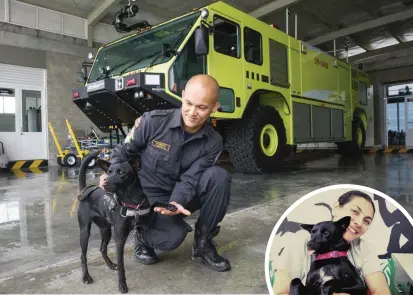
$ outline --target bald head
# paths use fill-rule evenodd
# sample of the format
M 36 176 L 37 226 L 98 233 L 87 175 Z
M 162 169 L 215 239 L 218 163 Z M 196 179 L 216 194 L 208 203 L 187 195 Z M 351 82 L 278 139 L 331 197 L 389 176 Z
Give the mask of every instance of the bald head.
M 191 78 L 187 83 L 185 87 L 185 91 L 188 92 L 202 92 L 208 99 L 211 104 L 216 104 L 214 103 L 218 102 L 220 88 L 218 83 L 212 76 L 204 74 L 199 74 L 201 75 L 196 75 Z
M 218 110 L 220 106 L 219 101 L 219 96 L 220 88 L 216 80 L 212 77 L 208 75 L 196 75 L 187 82 L 185 89 L 182 93 L 182 115 L 184 126 L 184 130 L 188 132 L 193 133 L 200 129 L 202 125 L 206 122 L 210 115 Z

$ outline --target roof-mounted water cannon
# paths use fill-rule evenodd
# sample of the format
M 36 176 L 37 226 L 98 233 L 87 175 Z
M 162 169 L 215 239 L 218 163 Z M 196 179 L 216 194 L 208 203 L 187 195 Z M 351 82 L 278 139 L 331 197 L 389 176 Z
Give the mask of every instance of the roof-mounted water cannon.
M 131 4 L 137 0 L 129 0 L 129 3 L 123 7 L 122 7 L 120 11 L 116 12 L 114 17 L 113 24 L 117 32 L 122 33 L 127 33 L 137 29 L 140 29 L 150 27 L 150 26 L 147 21 L 142 21 L 129 26 L 123 23 L 123 20 L 127 18 L 131 18 L 137 16 L 135 15 L 139 12 L 139 8 L 137 4 Z

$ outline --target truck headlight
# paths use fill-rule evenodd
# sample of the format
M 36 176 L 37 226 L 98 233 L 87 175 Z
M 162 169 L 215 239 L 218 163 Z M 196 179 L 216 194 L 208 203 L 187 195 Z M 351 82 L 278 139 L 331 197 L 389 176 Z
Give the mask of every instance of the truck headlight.
M 145 74 L 145 85 L 160 85 L 160 75 L 158 74 Z

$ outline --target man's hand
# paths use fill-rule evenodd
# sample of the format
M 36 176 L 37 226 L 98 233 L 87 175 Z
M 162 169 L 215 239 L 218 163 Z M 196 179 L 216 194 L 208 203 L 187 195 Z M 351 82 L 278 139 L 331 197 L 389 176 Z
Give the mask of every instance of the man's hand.
M 105 190 L 104 187 L 105 183 L 106 184 L 108 176 L 106 173 L 103 173 L 99 178 L 99 187 L 104 190 Z
M 176 211 L 170 211 L 165 208 L 157 207 L 154 208 L 154 211 L 164 215 L 174 216 L 173 215 L 183 214 L 187 216 L 191 215 L 191 212 L 187 210 L 181 205 L 175 202 L 171 202 L 170 204 L 174 205 L 178 208 L 177 209 Z

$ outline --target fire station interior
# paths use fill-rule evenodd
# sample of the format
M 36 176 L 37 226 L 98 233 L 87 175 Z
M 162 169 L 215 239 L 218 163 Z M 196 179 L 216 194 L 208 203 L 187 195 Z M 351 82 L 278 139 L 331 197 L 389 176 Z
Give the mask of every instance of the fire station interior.
M 117 272 L 107 268 L 100 252 L 101 239 L 98 227 L 93 224 L 88 246 L 89 271 L 94 279 L 92 284 L 83 284 L 79 242 L 78 205 L 80 164 L 89 152 L 98 151 L 101 158 L 110 160 L 111 149 L 124 140 L 132 126 L 100 126 L 97 117 L 105 119 L 106 114 L 87 115 L 90 101 L 83 105 L 75 103 L 84 94 L 78 89 L 86 89 L 84 76 L 90 72 L 101 47 L 126 36 L 168 21 L 191 11 L 215 3 L 208 0 L 0 0 L 0 280 L 0 290 L 5 293 L 67 293 L 118 293 Z M 124 251 L 126 276 L 130 293 L 223 293 L 270 294 L 265 258 L 269 239 L 277 222 L 291 205 L 308 193 L 328 185 L 351 184 L 372 188 L 389 196 L 410 215 L 413 210 L 413 0 L 258 0 L 254 1 L 224 0 L 223 2 L 261 21 L 275 32 L 280 31 L 307 44 L 309 51 L 313 48 L 364 72 L 369 80 L 364 107 L 368 119 L 360 154 L 356 156 L 346 156 L 340 153 L 335 143 L 321 141 L 295 144 L 285 157 L 277 170 L 270 173 L 248 173 L 238 170 L 231 161 L 231 155 L 226 149 L 215 164 L 227 170 L 231 177 L 230 201 L 218 235 L 214 239 L 218 253 L 230 261 L 232 268 L 227 272 L 216 272 L 190 260 L 194 231 L 190 232 L 183 243 L 173 251 L 156 251 L 160 261 L 153 265 L 142 265 L 135 259 L 133 233 L 129 235 Z M 272 31 L 245 31 L 227 22 L 223 24 L 216 23 L 216 46 L 209 51 L 218 60 L 237 60 L 256 65 L 262 62 L 264 51 L 254 43 L 269 37 Z M 196 43 L 192 37 L 174 66 L 176 83 L 162 86 L 180 95 L 190 77 L 205 70 L 204 57 L 194 54 Z M 413 255 L 413 225 L 405 222 L 406 229 L 398 238 L 401 254 Z M 392 283 L 392 295 L 398 294 L 403 283 L 413 285 L 413 268 L 402 266 L 403 277 L 396 272 Z M 237 105 L 233 91 L 222 91 L 222 114 L 229 116 Z M 96 159 L 86 171 L 87 183 L 97 185 L 103 172 Z M 237 83 L 245 78 L 244 68 L 240 71 L 222 66 L 214 69 L 216 76 L 222 70 Z M 109 258 L 117 260 L 113 234 L 108 250 Z M 158 93 L 135 92 L 135 98 L 150 98 Z M 196 212 L 185 219 L 193 227 L 200 213 Z M 236 19 L 232 13 L 221 13 L 227 19 Z M 395 255 L 394 262 L 398 266 L 403 259 Z M 133 85 L 137 80 L 124 81 L 125 85 Z M 242 32 L 243 46 L 236 37 Z M 97 75 L 110 71 L 102 67 Z M 126 54 L 125 61 L 137 58 Z M 144 45 L 137 43 L 125 51 Z M 402 292 L 412 295 L 411 289 Z M 148 66 L 153 57 L 145 61 Z M 386 243 L 392 240 L 386 235 Z

